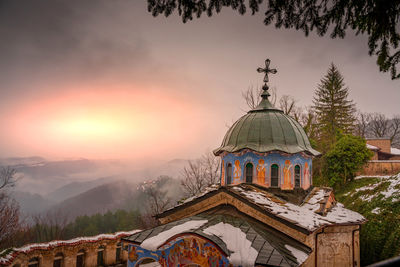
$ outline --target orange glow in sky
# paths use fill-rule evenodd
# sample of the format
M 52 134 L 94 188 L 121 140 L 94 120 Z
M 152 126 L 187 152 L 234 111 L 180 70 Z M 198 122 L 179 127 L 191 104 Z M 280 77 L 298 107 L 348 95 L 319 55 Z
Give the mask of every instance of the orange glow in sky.
M 12 116 L 11 126 L 12 140 L 20 146 L 15 149 L 24 152 L 34 151 L 45 156 L 58 156 L 73 157 L 78 156 L 94 158 L 126 157 L 151 156 L 159 152 L 172 151 L 182 147 L 182 138 L 189 142 L 198 137 L 194 126 L 187 121 L 197 117 L 195 110 L 187 103 L 185 99 L 176 95 L 172 96 L 167 94 L 162 90 L 153 90 L 144 88 L 140 91 L 128 90 L 124 88 L 119 88 L 103 90 L 87 90 L 83 87 L 60 95 L 44 97 L 24 103 L 25 107 Z

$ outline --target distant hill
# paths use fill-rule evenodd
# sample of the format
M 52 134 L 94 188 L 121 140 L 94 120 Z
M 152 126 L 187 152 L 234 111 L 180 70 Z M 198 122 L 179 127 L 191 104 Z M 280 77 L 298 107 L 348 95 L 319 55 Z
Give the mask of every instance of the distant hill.
M 15 188 L 14 198 L 20 203 L 23 216 L 58 208 L 67 210 L 74 215 L 83 215 L 86 211 L 90 214 L 121 207 L 144 209 L 146 203 L 142 193 L 137 193 L 137 187 L 146 181 L 156 181 L 160 176 L 179 177 L 188 160 L 182 159 L 176 159 L 138 168 L 134 163 L 124 162 L 116 160 L 91 160 L 82 158 L 52 161 L 36 156 L 21 158 L 6 158 L 0 159 L 0 166 L 9 166 L 17 171 L 19 179 Z M 174 194 L 181 196 L 179 181 L 175 180 L 165 185 L 163 190 L 168 190 L 168 197 L 175 200 Z M 118 195 L 114 192 L 125 192 L 128 196 Z M 123 181 L 127 181 L 125 185 L 118 187 Z
M 78 216 L 85 215 L 92 215 L 98 213 L 104 213 L 118 209 L 136 209 L 142 212 L 146 212 L 148 207 L 148 197 L 145 192 L 144 188 L 152 183 L 159 190 L 166 193 L 166 197 L 171 198 L 171 205 L 174 205 L 177 201 L 183 197 L 183 192 L 179 181 L 175 179 L 167 177 L 162 177 L 164 178 L 154 180 L 153 182 L 145 182 L 145 187 L 141 184 L 136 184 L 125 181 L 117 181 L 110 183 L 100 185 L 73 197 L 67 199 L 51 207 L 50 211 L 60 211 L 68 216 L 69 219 L 71 220 Z
M 15 200 L 19 203 L 20 209 L 23 215 L 31 215 L 43 212 L 50 208 L 51 206 L 55 204 L 53 201 L 49 200 L 38 194 L 33 194 L 29 192 L 15 191 L 13 191 L 11 195 Z
M 48 199 L 54 202 L 60 202 L 69 198 L 73 197 L 91 189 L 103 184 L 109 183 L 111 181 L 115 179 L 115 177 L 110 176 L 108 177 L 104 177 L 97 179 L 89 181 L 85 181 L 81 182 L 80 181 L 72 182 L 57 189 L 44 196 Z
M 368 265 L 400 254 L 400 174 L 392 176 L 372 177 L 366 177 L 357 179 L 349 183 L 343 188 L 339 190 L 335 193 L 336 198 L 348 208 L 360 213 L 368 219 L 367 223 L 361 227 L 360 243 L 361 245 L 361 266 Z

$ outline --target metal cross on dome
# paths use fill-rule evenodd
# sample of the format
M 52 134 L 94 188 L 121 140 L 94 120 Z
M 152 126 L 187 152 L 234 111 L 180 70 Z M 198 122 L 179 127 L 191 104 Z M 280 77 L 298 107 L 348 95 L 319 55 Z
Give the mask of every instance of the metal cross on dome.
M 276 74 L 277 72 L 277 70 L 276 69 L 272 69 L 269 67 L 270 63 L 270 59 L 266 59 L 265 62 L 265 68 L 259 68 L 258 67 L 257 72 L 261 73 L 265 73 L 264 79 L 265 85 L 268 83 L 269 79 L 268 80 L 268 75 L 269 73 Z

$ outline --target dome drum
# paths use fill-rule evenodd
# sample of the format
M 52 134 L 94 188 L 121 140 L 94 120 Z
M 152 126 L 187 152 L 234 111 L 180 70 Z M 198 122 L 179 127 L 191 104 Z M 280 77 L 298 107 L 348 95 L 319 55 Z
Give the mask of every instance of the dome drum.
M 288 154 L 276 151 L 265 153 L 260 153 L 247 149 L 237 153 L 225 153 L 221 154 L 222 163 L 221 166 L 221 185 L 232 185 L 242 183 L 253 183 L 264 187 L 273 188 L 279 188 L 283 190 L 292 190 L 298 188 L 306 190 L 312 185 L 312 174 L 311 170 L 312 166 L 312 158 L 305 153 Z

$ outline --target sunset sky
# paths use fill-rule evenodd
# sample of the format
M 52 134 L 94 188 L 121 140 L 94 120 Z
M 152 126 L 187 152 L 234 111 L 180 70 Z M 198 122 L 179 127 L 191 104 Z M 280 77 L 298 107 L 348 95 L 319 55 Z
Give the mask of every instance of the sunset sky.
M 13 1 L 0 1 L 0 124 L 0 157 L 37 155 L 49 158 L 83 157 L 100 159 L 111 158 L 137 159 L 142 158 L 154 159 L 193 158 L 218 147 L 228 127 L 247 110 L 241 92 L 252 86 L 261 86 L 263 77 L 255 71 L 267 57 L 271 59 L 271 66 L 279 70 L 271 79 L 271 85 L 276 87 L 278 95 L 289 94 L 298 100 L 299 105 L 310 105 L 316 86 L 331 62 L 336 64 L 344 77 L 352 98 L 361 111 L 380 112 L 390 116 L 400 113 L 400 80 L 392 81 L 389 74 L 380 73 L 373 57 L 368 56 L 367 40 L 365 36 L 355 36 L 350 30 L 344 40 L 317 37 L 313 34 L 306 38 L 302 32 L 263 26 L 263 16 L 239 15 L 228 9 L 211 18 L 206 17 L 184 24 L 176 14 L 167 19 L 161 16 L 154 19 L 147 11 L 147 0 L 77 1 Z

